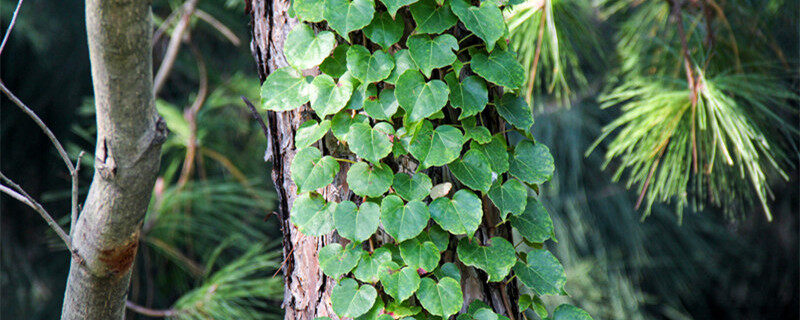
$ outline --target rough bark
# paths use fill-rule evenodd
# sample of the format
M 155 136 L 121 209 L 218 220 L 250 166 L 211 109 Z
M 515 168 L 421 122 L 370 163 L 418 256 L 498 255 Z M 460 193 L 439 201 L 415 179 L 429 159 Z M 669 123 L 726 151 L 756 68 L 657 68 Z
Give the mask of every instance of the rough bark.
M 155 111 L 152 77 L 152 33 L 150 0 L 86 0 L 86 22 L 95 100 L 97 131 L 94 178 L 73 234 L 73 244 L 80 258 L 72 260 L 62 311 L 62 319 L 122 319 L 132 266 L 138 245 L 140 225 L 146 211 L 160 163 L 160 146 L 166 135 L 166 126 Z
M 286 320 L 308 320 L 325 316 L 338 319 L 331 307 L 330 291 L 335 281 L 323 275 L 318 263 L 318 252 L 325 244 L 340 241 L 336 234 L 319 237 L 304 236 L 289 221 L 290 208 L 297 197 L 296 187 L 290 178 L 290 165 L 296 152 L 294 145 L 294 135 L 300 124 L 310 119 L 313 112 L 308 106 L 296 110 L 284 112 L 268 112 L 269 137 L 267 154 L 273 165 L 272 178 L 276 188 L 279 202 L 277 211 L 284 237 L 283 244 L 285 289 L 283 305 Z M 271 72 L 288 65 L 283 54 L 283 44 L 286 36 L 295 24 L 300 23 L 288 14 L 291 2 L 287 0 L 247 0 L 247 11 L 251 16 L 252 38 L 251 47 L 261 81 Z M 508 315 L 512 320 L 519 319 L 516 312 L 507 313 L 507 309 L 516 310 L 517 289 L 513 282 L 507 285 L 488 283 L 486 273 L 460 264 L 462 271 L 462 285 L 465 301 L 463 312 L 470 302 L 477 299 L 485 302 L 498 313 Z M 333 183 L 322 191 L 322 195 L 329 201 L 351 200 L 360 204 L 360 200 L 350 192 L 345 182 L 348 163 L 340 162 L 341 168 Z M 478 231 L 476 238 L 484 240 L 497 235 L 511 239 L 511 233 L 505 226 L 499 229 L 489 227 L 497 224 L 498 214 L 488 199 L 484 199 L 485 222 Z M 316 145 L 324 153 L 340 158 L 354 159 L 353 155 L 328 135 Z M 443 169 L 429 169 L 425 172 L 437 183 L 446 181 L 453 182 L 450 174 Z M 395 170 L 413 172 L 415 165 L 406 159 L 400 159 L 395 163 L 390 164 Z M 502 131 L 502 122 L 495 113 L 483 120 L 493 126 L 492 132 Z M 443 254 L 442 262 L 455 262 L 455 242 L 452 238 L 450 250 Z M 382 235 L 380 227 L 376 239 L 388 239 L 389 235 Z

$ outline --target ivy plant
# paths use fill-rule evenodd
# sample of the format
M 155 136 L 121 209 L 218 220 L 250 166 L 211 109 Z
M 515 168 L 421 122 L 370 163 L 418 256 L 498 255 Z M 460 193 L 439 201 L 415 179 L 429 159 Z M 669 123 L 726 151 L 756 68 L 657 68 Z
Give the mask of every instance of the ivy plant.
M 516 303 L 519 311 L 553 319 L 592 319 L 583 310 L 566 304 L 549 313 L 541 298 L 546 295 L 564 295 L 565 274 L 562 265 L 543 245 L 554 237 L 552 220 L 537 195 L 540 186 L 552 177 L 555 163 L 546 146 L 536 141 L 529 131 L 534 124 L 531 108 L 519 93 L 526 75 L 504 38 L 507 30 L 502 11 L 515 3 L 507 0 L 378 0 L 294 0 L 291 9 L 300 22 L 287 35 L 283 53 L 289 66 L 273 71 L 262 85 L 262 108 L 279 113 L 310 106 L 294 136 L 296 152 L 290 170 L 298 195 L 291 210 L 290 221 L 306 236 L 320 236 L 336 232 L 342 241 L 321 247 L 318 260 L 324 274 L 337 280 L 331 292 L 332 309 L 338 317 L 373 320 L 450 318 L 459 312 L 464 304 L 461 269 L 474 268 L 490 282 L 505 283 L 515 281 L 527 288 Z M 458 319 L 509 319 L 477 300 Z M 320 190 L 337 180 L 351 192 L 349 198 L 337 202 L 326 200 Z M 322 152 L 330 142 L 334 140 L 340 159 Z M 500 227 L 516 238 L 498 234 Z M 449 249 L 454 255 L 441 255 Z

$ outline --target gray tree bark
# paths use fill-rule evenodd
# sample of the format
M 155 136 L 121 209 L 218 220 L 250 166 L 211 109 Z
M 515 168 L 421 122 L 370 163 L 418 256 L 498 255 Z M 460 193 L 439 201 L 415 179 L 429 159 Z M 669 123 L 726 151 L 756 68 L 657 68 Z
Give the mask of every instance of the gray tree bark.
M 273 164 L 272 178 L 275 185 L 279 201 L 277 212 L 283 234 L 283 253 L 285 261 L 283 268 L 285 287 L 283 306 L 286 320 L 311 320 L 317 317 L 329 317 L 338 319 L 331 307 L 330 292 L 335 281 L 322 273 L 318 261 L 318 251 L 326 244 L 340 241 L 335 233 L 321 237 L 304 236 L 289 220 L 290 209 L 297 196 L 296 187 L 290 177 L 290 165 L 297 151 L 294 147 L 294 136 L 300 124 L 311 118 L 311 109 L 307 106 L 293 111 L 283 112 L 268 112 L 269 145 L 267 150 Z M 261 81 L 271 72 L 288 65 L 283 54 L 283 46 L 286 36 L 298 21 L 288 15 L 288 11 L 291 4 L 290 0 L 247 0 L 247 11 L 251 16 L 252 37 L 251 48 Z M 462 270 L 462 286 L 465 301 L 462 312 L 472 300 L 483 300 L 497 313 L 507 315 L 513 320 L 520 318 L 516 308 L 518 291 L 514 282 L 508 284 L 488 283 L 486 274 L 479 270 L 459 264 Z M 502 236 L 511 240 L 511 231 L 506 224 L 497 229 L 493 227 L 499 220 L 498 213 L 488 199 L 484 197 L 484 222 L 476 234 L 477 239 L 485 240 L 493 236 Z M 322 195 L 329 201 L 350 200 L 360 202 L 348 189 L 345 179 L 349 164 L 340 162 L 341 168 L 333 183 L 323 190 Z M 340 158 L 354 159 L 354 155 L 328 135 L 316 145 L 323 153 Z M 434 184 L 448 181 L 457 184 L 444 169 L 427 169 L 427 174 L 434 180 Z M 487 115 L 484 119 L 493 133 L 503 131 L 504 124 L 497 113 Z M 455 258 L 455 241 L 451 239 L 451 248 L 443 254 L 442 262 L 453 262 Z M 394 165 L 401 170 L 413 172 L 413 163 L 400 161 Z
M 131 272 L 138 245 L 140 225 L 146 211 L 160 163 L 160 147 L 166 136 L 166 126 L 156 112 L 153 95 L 151 0 L 86 0 L 86 22 L 95 100 L 97 131 L 94 177 L 82 211 L 75 227 L 72 240 L 80 259 L 72 258 L 62 312 L 62 319 L 123 319 L 125 310 L 125 303 Z

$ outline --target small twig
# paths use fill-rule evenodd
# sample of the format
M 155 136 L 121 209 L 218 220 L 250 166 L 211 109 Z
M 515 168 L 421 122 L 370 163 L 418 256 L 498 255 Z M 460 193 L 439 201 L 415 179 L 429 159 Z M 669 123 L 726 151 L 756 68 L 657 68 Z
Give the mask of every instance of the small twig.
M 531 101 L 533 88 L 535 80 L 538 67 L 538 62 L 540 57 L 543 40 L 545 26 L 546 16 L 544 12 L 544 4 L 541 10 L 540 19 L 540 23 L 538 36 L 536 48 L 535 50 L 533 63 L 529 77 L 529 81 L 527 89 L 527 99 L 530 104 Z
M 284 267 L 290 256 L 292 255 L 295 248 L 293 247 L 289 252 L 281 263 L 280 267 L 279 267 L 273 275 L 272 278 L 274 278 Z
M 174 29 L 165 54 L 154 79 L 153 93 L 157 96 L 173 66 L 178 54 L 182 40 L 184 34 L 188 28 L 191 20 L 191 17 L 194 13 L 198 0 L 187 0 L 182 14 L 181 19 Z
M 78 192 L 79 180 L 79 173 L 81 164 L 81 160 L 85 153 L 84 151 L 81 151 L 78 156 L 76 160 L 75 167 L 74 171 L 70 173 L 71 179 L 71 212 L 70 237 L 74 234 L 73 232 L 77 226 L 78 214 L 78 200 L 79 196 Z
M 0 44 L 0 56 L 10 36 L 11 32 L 15 25 L 23 0 L 19 0 L 12 16 L 12 18 L 7 29 L 2 41 L 2 44 Z
M 208 78 L 207 69 L 202 55 L 192 42 L 189 45 L 191 51 L 196 58 L 199 76 L 199 89 L 196 97 L 193 103 L 187 111 L 184 116 L 189 125 L 190 134 L 183 166 L 178 182 L 179 189 L 182 189 L 193 172 L 195 159 L 197 148 L 197 116 L 207 97 L 208 93 Z
M 178 311 L 173 309 L 167 309 L 163 310 L 153 309 L 138 305 L 131 301 L 126 300 L 126 305 L 127 309 L 146 316 L 151 317 L 170 317 L 178 314 Z
M 183 6 L 178 10 L 174 10 L 164 19 L 162 23 L 159 27 L 154 33 L 152 41 L 154 45 L 159 41 L 161 37 L 166 30 L 178 16 L 178 13 L 182 11 Z
M 235 46 L 239 46 L 241 42 L 239 38 L 228 27 L 208 13 L 200 9 L 196 9 L 195 15 L 200 19 L 207 23 L 213 27 L 221 34 L 226 38 Z
M 513 309 L 511 308 L 510 299 L 509 299 L 506 287 L 506 283 L 502 283 L 501 286 L 501 296 L 509 318 L 511 320 L 515 320 L 514 313 Z
M 70 252 L 74 253 L 70 236 L 65 232 L 44 208 L 17 184 L 0 172 L 0 178 L 8 187 L 0 185 L 0 190 L 27 205 L 36 211 L 40 215 L 62 240 Z
M 269 140 L 269 132 L 263 118 L 261 116 L 253 104 L 244 96 L 240 96 L 240 97 L 244 102 L 250 110 L 253 117 L 257 122 L 260 126 L 262 130 L 265 137 Z
M 688 84 L 690 92 L 690 98 L 692 111 L 691 126 L 692 158 L 693 170 L 695 174 L 698 172 L 698 165 L 696 139 L 695 119 L 698 96 L 698 83 L 699 79 L 695 74 L 691 61 L 686 36 L 683 25 L 683 21 L 681 9 L 684 1 L 675 1 L 673 4 L 673 13 L 676 17 L 676 22 L 681 44 L 681 50 Z

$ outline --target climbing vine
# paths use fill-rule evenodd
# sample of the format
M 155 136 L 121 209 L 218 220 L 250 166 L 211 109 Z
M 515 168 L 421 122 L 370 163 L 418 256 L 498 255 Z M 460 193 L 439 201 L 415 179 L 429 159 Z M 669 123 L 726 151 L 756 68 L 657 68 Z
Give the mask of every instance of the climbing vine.
M 536 142 L 529 131 L 534 122 L 531 109 L 519 92 L 525 80 L 525 72 L 504 39 L 508 31 L 501 11 L 516 0 L 486 0 L 476 6 L 466 0 L 379 0 L 294 0 L 291 11 L 300 21 L 285 38 L 284 53 L 289 66 L 271 72 L 262 86 L 262 107 L 272 111 L 289 111 L 309 104 L 315 118 L 302 123 L 295 134 L 296 153 L 290 169 L 298 196 L 291 210 L 290 221 L 306 236 L 321 236 L 335 232 L 347 241 L 328 244 L 319 250 L 319 263 L 324 274 L 338 280 L 331 293 L 332 310 L 341 318 L 372 319 L 447 318 L 459 312 L 464 304 L 460 265 L 482 269 L 490 282 L 506 283 L 516 280 L 531 290 L 516 301 L 520 312 L 530 308 L 543 319 L 591 319 L 583 310 L 564 304 L 549 314 L 540 296 L 564 294 L 566 277 L 562 265 L 542 244 L 554 236 L 552 220 L 536 196 L 539 186 L 550 179 L 555 167 L 547 146 Z M 355 196 L 339 202 L 328 201 L 317 191 L 331 184 L 340 173 Z M 477 300 L 458 319 L 508 319 Z M 318 142 L 329 137 L 350 156 L 336 158 L 331 150 L 321 151 Z M 493 232 L 499 227 L 517 231 L 519 242 L 515 244 Z M 484 237 L 474 237 L 482 223 L 490 227 Z M 448 262 L 440 256 L 449 248 L 457 254 Z M 303 71 L 319 67 L 318 76 L 303 76 Z M 485 216 L 485 207 L 494 205 L 498 214 Z M 523 241 L 530 250 L 517 250 Z

